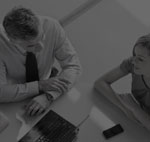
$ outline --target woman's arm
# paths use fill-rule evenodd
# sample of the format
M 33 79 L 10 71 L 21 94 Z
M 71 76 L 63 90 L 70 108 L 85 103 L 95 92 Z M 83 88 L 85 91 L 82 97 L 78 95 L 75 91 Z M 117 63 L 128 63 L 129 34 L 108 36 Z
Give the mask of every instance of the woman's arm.
M 119 66 L 115 68 L 105 74 L 97 80 L 96 81 L 94 85 L 94 87 L 97 91 L 105 96 L 105 95 L 109 96 L 116 95 L 115 91 L 112 89 L 111 84 L 114 82 L 127 75 L 129 73 L 125 73 L 125 72 L 121 70 L 120 66 Z

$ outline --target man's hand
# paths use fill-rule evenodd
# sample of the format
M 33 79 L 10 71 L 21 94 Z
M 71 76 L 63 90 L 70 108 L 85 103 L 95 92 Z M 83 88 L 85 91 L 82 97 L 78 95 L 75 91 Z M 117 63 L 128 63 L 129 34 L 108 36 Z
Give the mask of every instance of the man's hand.
M 42 94 L 40 95 L 35 97 L 29 102 L 25 108 L 26 114 L 30 116 L 40 115 L 42 113 L 50 106 L 51 102 L 52 101 L 48 100 L 46 94 Z
M 72 142 L 77 142 L 78 140 L 78 136 L 76 136 L 73 140 Z
M 56 91 L 60 89 L 61 87 L 61 90 L 63 86 L 64 89 L 67 89 L 67 86 L 65 82 L 60 79 L 59 80 L 56 78 L 49 78 L 51 79 L 44 80 L 40 80 L 39 83 L 39 90 L 42 92 L 52 91 Z M 63 90 L 61 91 L 66 91 L 64 90 Z
M 52 79 L 44 80 L 40 80 L 39 83 L 39 90 L 42 92 L 51 91 L 49 90 L 54 90 L 54 89 L 56 86 L 52 84 L 55 84 L 56 80 L 55 82 L 55 79 L 51 78 Z

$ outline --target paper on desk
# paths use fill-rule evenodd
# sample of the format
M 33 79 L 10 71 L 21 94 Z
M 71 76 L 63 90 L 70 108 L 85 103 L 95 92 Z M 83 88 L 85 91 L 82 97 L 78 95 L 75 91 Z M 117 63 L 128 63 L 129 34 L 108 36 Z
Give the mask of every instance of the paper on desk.
M 7 117 L 0 111 L 0 133 L 5 130 L 8 126 L 9 125 L 9 121 Z
M 98 126 L 99 126 L 102 131 L 112 127 L 116 125 L 112 120 L 108 117 L 100 110 L 95 106 L 93 106 L 92 110 L 91 108 L 90 116 L 91 120 Z
M 31 117 L 26 115 L 24 109 L 19 109 L 21 110 L 17 113 L 16 114 L 16 119 L 18 119 L 22 124 L 18 134 L 17 141 L 21 139 L 26 133 L 27 135 L 27 131 L 28 133 L 36 123 L 50 110 L 48 108 L 46 112 L 41 115 L 37 116 L 33 116 Z
M 68 93 L 69 98 L 73 103 L 74 101 L 74 103 L 78 101 L 81 96 L 81 94 L 76 88 L 72 88 Z
M 21 121 L 22 124 L 17 137 L 17 141 L 21 139 L 31 128 L 31 127 L 30 123 L 27 123 L 25 119 L 26 118 L 22 116 L 24 116 L 23 113 L 18 113 L 17 112 L 16 117 L 19 121 Z

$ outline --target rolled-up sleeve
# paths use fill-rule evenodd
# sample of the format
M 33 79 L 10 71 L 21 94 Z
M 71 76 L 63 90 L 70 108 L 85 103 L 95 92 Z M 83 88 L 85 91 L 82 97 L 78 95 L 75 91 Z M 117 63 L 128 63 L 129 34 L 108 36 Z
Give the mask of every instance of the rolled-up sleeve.
M 72 87 L 81 74 L 81 65 L 77 53 L 69 40 L 66 35 L 65 32 L 58 22 L 55 23 L 56 36 L 55 45 L 54 51 L 55 57 L 59 63 L 62 69 L 62 70 L 58 76 L 54 78 L 57 80 L 58 84 L 55 89 L 55 91 L 49 91 L 54 98 L 55 99 L 66 92 L 67 91 Z
M 26 99 L 26 98 L 34 96 L 38 94 L 39 92 L 38 86 L 38 82 L 37 81 L 23 84 L 13 84 L 9 83 L 6 76 L 7 74 L 7 70 L 3 61 L 0 60 L 0 102 L 11 102 L 20 101 Z

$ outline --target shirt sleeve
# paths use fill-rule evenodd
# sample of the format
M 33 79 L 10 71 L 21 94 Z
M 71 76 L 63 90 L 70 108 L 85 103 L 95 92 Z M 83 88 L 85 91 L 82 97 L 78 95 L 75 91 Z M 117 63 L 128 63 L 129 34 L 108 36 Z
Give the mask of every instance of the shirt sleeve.
M 130 57 L 130 58 L 123 60 L 121 64 L 120 65 L 121 70 L 126 73 L 133 73 L 133 66 L 132 61 L 133 57 Z
M 55 57 L 59 63 L 62 69 L 62 70 L 58 76 L 54 78 L 57 80 L 58 84 L 55 89 L 56 90 L 49 91 L 54 98 L 55 99 L 66 92 L 67 91 L 72 87 L 81 74 L 81 65 L 77 54 L 71 43 L 67 37 L 64 30 L 63 29 L 57 21 L 56 20 L 55 27 L 56 34 L 55 37 L 55 45 L 54 51 Z
M 0 60 L 0 102 L 11 102 L 20 101 L 26 99 L 26 98 L 34 96 L 38 94 L 39 92 L 38 86 L 38 82 L 37 81 L 23 84 L 13 84 L 9 83 L 6 76 L 7 72 L 7 70 L 3 61 Z

